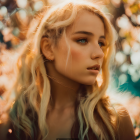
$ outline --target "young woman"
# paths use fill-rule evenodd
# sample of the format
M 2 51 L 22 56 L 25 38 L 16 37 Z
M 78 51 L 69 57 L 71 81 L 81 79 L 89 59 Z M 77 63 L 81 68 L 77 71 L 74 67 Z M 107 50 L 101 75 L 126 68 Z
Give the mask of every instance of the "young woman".
M 17 65 L 19 71 L 17 81 L 15 85 L 16 101 L 10 113 L 10 124 L 8 128 L 12 129 L 12 134 L 8 133 L 4 138 L 9 140 L 13 139 L 24 140 L 55 140 L 58 138 L 73 138 L 81 140 L 135 140 L 133 128 L 129 115 L 125 109 L 118 109 L 110 103 L 110 99 L 106 96 L 106 92 L 109 82 L 109 65 L 113 49 L 115 49 L 115 37 L 112 26 L 104 13 L 100 10 L 100 6 L 94 2 L 70 0 L 68 1 L 65 0 L 59 4 L 46 6 L 38 13 L 30 24 L 26 40 L 21 47 L 21 53 Z M 97 77 L 100 72 L 102 77 L 102 81 L 101 85 L 98 84 Z

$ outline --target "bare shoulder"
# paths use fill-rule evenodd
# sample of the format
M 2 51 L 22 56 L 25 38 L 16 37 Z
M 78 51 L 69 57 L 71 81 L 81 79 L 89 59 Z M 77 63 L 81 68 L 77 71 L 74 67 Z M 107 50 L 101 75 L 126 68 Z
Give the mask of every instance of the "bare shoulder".
M 127 108 L 122 107 L 121 108 L 118 112 L 119 116 L 119 121 L 118 125 L 117 123 L 118 127 L 119 140 L 136 140 L 134 132 L 134 130 L 131 119 L 127 110 L 125 109 Z

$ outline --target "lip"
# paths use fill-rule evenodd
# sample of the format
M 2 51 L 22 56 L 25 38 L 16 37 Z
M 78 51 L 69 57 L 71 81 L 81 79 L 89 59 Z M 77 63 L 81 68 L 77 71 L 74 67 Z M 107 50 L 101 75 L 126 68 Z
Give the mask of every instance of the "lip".
M 99 72 L 99 70 L 96 70 L 88 69 L 88 71 L 94 74 L 98 74 Z
M 87 70 L 95 74 L 98 74 L 100 70 L 100 65 L 97 64 L 93 66 L 87 68 Z M 96 68 L 97 69 L 92 69 L 92 68 Z
M 100 69 L 100 65 L 96 64 L 97 65 L 94 65 L 90 67 L 87 68 L 88 70 L 93 68 L 97 68 L 95 69 L 99 71 Z

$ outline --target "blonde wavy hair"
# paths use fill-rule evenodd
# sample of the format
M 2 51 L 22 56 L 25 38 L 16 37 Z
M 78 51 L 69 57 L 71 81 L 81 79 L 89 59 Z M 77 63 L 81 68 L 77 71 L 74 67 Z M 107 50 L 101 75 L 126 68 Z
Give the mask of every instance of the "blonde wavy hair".
M 47 76 L 47 70 L 45 64 L 46 60 L 41 51 L 40 47 L 40 43 L 43 36 L 49 37 L 56 46 L 58 39 L 64 34 L 68 26 L 70 26 L 74 21 L 77 15 L 80 10 L 86 10 L 91 12 L 101 18 L 105 28 L 105 37 L 107 42 L 106 46 L 103 50 L 104 54 L 104 59 L 102 67 L 102 83 L 99 87 L 97 79 L 95 84 L 90 86 L 84 86 L 86 90 L 85 96 L 79 96 L 76 112 L 77 116 L 77 121 L 79 125 L 78 130 L 78 136 L 77 136 L 80 140 L 84 140 L 86 136 L 89 139 L 88 132 L 90 127 L 92 131 L 96 136 L 96 137 L 102 140 L 115 140 L 117 135 L 117 131 L 116 122 L 118 116 L 115 110 L 112 106 L 109 99 L 106 95 L 106 91 L 108 87 L 109 83 L 109 75 L 110 77 L 109 68 L 112 53 L 114 49 L 115 43 L 115 36 L 112 25 L 106 15 L 100 9 L 100 5 L 94 2 L 81 0 L 66 0 L 62 2 L 57 4 L 44 6 L 35 16 L 30 24 L 26 39 L 22 45 L 19 54 L 20 54 L 17 63 L 18 77 L 16 82 L 14 86 L 14 91 L 16 95 L 16 101 L 10 113 L 11 120 L 15 123 L 15 129 L 19 129 L 23 131 L 27 137 L 33 139 L 34 131 L 33 120 L 36 115 L 38 130 L 39 134 L 38 139 L 45 139 L 49 131 L 48 126 L 46 122 L 46 116 L 51 95 L 51 88 L 49 79 Z M 72 137 L 76 136 L 74 134 Z

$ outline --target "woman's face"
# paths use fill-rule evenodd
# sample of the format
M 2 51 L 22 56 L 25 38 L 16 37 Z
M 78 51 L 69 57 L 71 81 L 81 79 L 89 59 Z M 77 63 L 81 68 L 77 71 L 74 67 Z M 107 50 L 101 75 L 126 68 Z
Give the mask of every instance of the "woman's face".
M 59 74 L 76 82 L 87 85 L 93 85 L 98 74 L 102 66 L 104 55 L 104 54 L 101 48 L 105 46 L 105 38 L 104 25 L 101 19 L 96 15 L 91 12 L 90 12 L 83 10 L 78 13 L 78 14 L 73 24 L 67 28 L 66 33 L 66 40 L 64 34 L 58 41 L 58 42 L 57 46 L 53 47 L 54 59 L 54 65 L 55 71 Z M 68 56 L 68 51 L 70 51 L 70 55 Z M 69 43 L 69 48 L 68 46 Z M 68 57 L 68 61 L 67 60 Z

